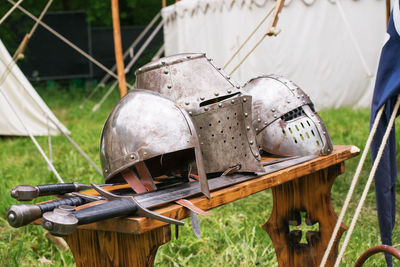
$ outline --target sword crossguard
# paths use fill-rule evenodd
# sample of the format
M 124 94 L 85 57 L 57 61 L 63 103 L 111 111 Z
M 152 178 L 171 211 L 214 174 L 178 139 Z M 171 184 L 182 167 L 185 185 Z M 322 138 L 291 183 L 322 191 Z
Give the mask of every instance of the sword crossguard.
M 162 215 L 152 211 L 144 207 L 132 196 L 125 196 L 117 195 L 105 190 L 99 186 L 93 183 L 90 183 L 94 190 L 95 190 L 102 196 L 109 200 L 127 199 L 132 202 L 137 206 L 137 209 L 136 214 L 140 216 L 146 217 L 158 220 L 172 224 L 180 225 L 184 225 L 184 222 L 179 220 L 173 219 L 169 217 L 165 216 Z

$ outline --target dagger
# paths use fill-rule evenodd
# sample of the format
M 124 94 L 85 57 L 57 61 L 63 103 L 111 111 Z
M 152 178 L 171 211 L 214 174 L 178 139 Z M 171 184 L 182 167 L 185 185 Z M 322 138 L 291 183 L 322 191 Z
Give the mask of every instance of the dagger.
M 34 186 L 28 185 L 19 185 L 11 190 L 11 196 L 20 201 L 30 201 L 37 197 L 41 196 L 56 195 L 61 195 L 67 193 L 74 192 L 78 192 L 84 190 L 91 189 L 91 185 L 82 184 L 75 182 L 73 183 L 51 184 Z M 103 186 L 109 186 L 112 184 L 104 184 Z
M 43 215 L 42 226 L 55 235 L 67 235 L 73 233 L 76 229 L 77 225 L 82 225 L 120 216 L 131 216 L 135 215 L 147 217 L 178 225 L 185 224 L 182 222 L 159 214 L 149 210 L 151 208 L 196 195 L 201 193 L 198 180 L 193 182 L 186 183 L 173 187 L 133 196 L 123 196 L 115 195 L 92 183 L 92 187 L 110 201 L 98 205 L 76 211 L 72 211 L 55 209 L 53 212 L 47 212 Z M 264 167 L 265 172 L 253 174 L 243 174 L 236 173 L 229 176 L 222 176 L 208 180 L 210 190 L 215 190 L 252 179 L 308 161 L 317 157 L 316 155 L 310 155 L 281 162 Z

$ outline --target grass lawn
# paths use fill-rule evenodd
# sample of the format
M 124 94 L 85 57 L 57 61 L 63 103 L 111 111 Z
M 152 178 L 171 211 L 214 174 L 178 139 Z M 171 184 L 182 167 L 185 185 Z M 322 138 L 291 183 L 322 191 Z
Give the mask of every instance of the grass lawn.
M 272 196 L 269 189 L 246 198 L 213 210 L 214 217 L 200 218 L 203 239 L 197 240 L 191 231 L 190 219 L 185 219 L 186 225 L 181 230 L 179 240 L 173 240 L 160 248 L 156 258 L 156 266 L 277 266 L 273 245 L 267 234 L 260 227 L 268 218 L 272 208 Z M 0 177 L 2 184 L 0 188 L 0 266 L 75 266 L 71 252 L 59 250 L 45 237 L 43 228 L 36 226 L 29 226 L 17 229 L 10 227 L 4 217 L 9 206 L 18 203 L 8 194 L 12 188 L 20 184 L 36 184 L 57 183 L 56 178 L 48 171 L 45 163 L 29 138 L 21 137 L 0 137 Z M 115 91 L 101 108 L 95 113 L 91 112 L 92 105 L 103 95 L 99 92 L 93 101 L 89 101 L 83 109 L 78 108 L 87 92 L 80 88 L 70 87 L 68 90 L 61 88 L 39 88 L 39 92 L 56 115 L 72 133 L 71 137 L 99 164 L 99 140 L 102 126 L 109 112 L 118 100 L 119 94 Z M 346 108 L 335 110 L 327 110 L 320 113 L 325 122 L 335 144 L 351 144 L 363 149 L 368 134 L 369 110 L 354 110 Z M 102 184 L 102 178 L 72 147 L 62 136 L 52 137 L 53 147 L 54 165 L 66 182 L 77 181 L 84 183 L 94 182 Z M 359 255 L 365 250 L 380 243 L 375 204 L 374 189 L 371 188 L 365 204 L 342 263 L 342 266 L 352 266 Z M 346 161 L 346 173 L 338 177 L 333 187 L 332 198 L 337 213 L 339 213 L 359 159 L 359 157 Z M 351 202 L 349 214 L 353 213 L 363 189 L 363 185 L 367 179 L 371 163 L 369 156 L 362 174 L 359 185 Z M 384 259 L 381 254 L 368 261 L 368 266 L 384 266 Z M 400 230 L 396 225 L 393 238 L 394 245 L 399 248 Z M 39 142 L 47 152 L 47 137 L 37 137 Z M 349 225 L 352 215 L 347 215 L 344 222 Z M 50 260 L 52 264 L 46 263 L 44 259 Z

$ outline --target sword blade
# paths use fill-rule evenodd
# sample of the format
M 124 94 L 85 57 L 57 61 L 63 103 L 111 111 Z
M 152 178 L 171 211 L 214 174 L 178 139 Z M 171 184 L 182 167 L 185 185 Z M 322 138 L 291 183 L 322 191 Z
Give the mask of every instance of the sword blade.
M 151 208 L 184 198 L 192 197 L 201 193 L 199 181 L 192 182 L 183 184 L 162 190 L 150 192 L 135 196 L 134 199 L 144 207 L 147 208 Z M 246 181 L 271 173 L 306 162 L 317 157 L 316 155 L 310 155 L 282 161 L 264 167 L 265 172 L 261 173 L 251 174 L 236 173 L 229 176 L 222 176 L 208 180 L 210 192 L 211 191 L 219 189 Z

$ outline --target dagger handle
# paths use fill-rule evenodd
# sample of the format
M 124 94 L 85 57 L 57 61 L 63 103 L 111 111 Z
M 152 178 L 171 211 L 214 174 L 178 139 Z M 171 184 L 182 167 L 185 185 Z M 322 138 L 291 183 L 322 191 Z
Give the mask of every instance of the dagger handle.
M 87 203 L 87 201 L 81 197 L 75 196 L 76 197 L 72 197 L 59 200 L 52 201 L 40 204 L 38 204 L 38 206 L 41 210 L 43 214 L 44 213 L 52 210 L 62 205 L 77 206 L 83 205 L 83 204 Z
M 122 198 L 122 199 L 113 200 L 111 201 L 84 209 L 72 212 L 72 215 L 75 216 L 78 221 L 78 225 L 88 224 L 91 223 L 107 219 L 121 216 L 134 215 L 137 210 L 137 205 L 133 202 L 127 199 Z
M 58 194 L 63 194 L 71 192 L 77 191 L 77 185 L 74 183 L 64 183 L 60 184 L 56 184 L 42 185 L 35 186 L 38 188 L 39 192 L 39 196 L 51 195 Z

